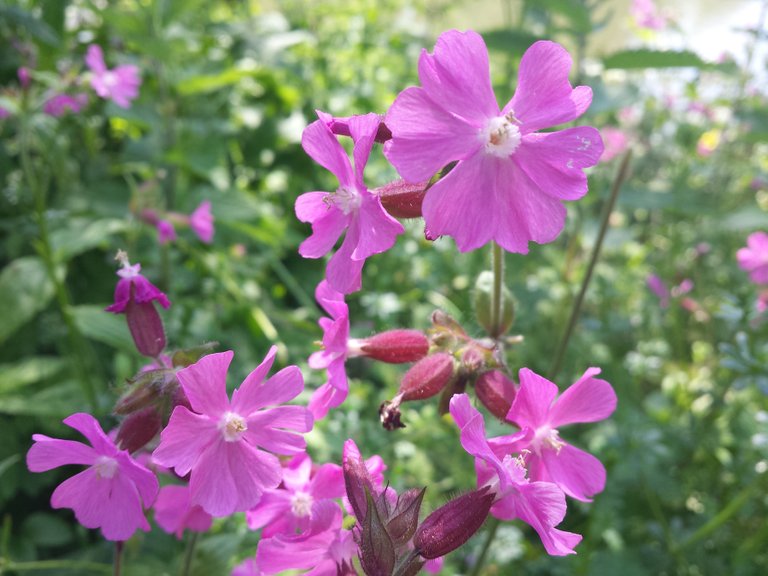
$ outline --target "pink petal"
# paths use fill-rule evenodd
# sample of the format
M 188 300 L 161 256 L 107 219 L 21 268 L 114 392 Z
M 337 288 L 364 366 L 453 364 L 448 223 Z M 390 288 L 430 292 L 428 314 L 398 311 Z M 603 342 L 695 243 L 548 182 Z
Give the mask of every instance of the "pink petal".
M 231 405 L 234 412 L 246 417 L 255 411 L 269 405 L 278 405 L 291 400 L 303 391 L 304 386 L 303 377 L 297 366 L 290 366 L 283 369 L 264 382 L 266 375 L 272 366 L 277 350 L 276 346 L 272 346 L 263 362 L 247 376 L 242 385 L 233 392 Z
M 573 423 L 583 423 L 599 421 L 609 417 L 616 408 L 617 398 L 613 389 L 607 381 L 593 377 L 600 374 L 600 369 L 592 367 L 586 370 L 583 376 L 571 386 L 563 392 L 553 405 L 549 415 L 549 422 L 554 428 Z
M 159 483 L 155 474 L 147 468 L 135 460 L 126 451 L 121 451 L 117 458 L 120 468 L 120 473 L 129 479 L 135 486 L 141 498 L 145 508 L 151 507 L 155 500 L 159 490 Z
M 112 441 L 106 436 L 98 422 L 92 415 L 85 413 L 75 413 L 64 419 L 63 423 L 72 428 L 78 431 L 86 437 L 97 453 L 108 456 L 112 456 L 116 454 L 118 450 Z
M 313 393 L 309 403 L 308 408 L 316 421 L 323 419 L 331 408 L 335 408 L 343 403 L 347 396 L 349 390 L 342 390 L 335 387 L 329 383 L 325 383 Z
M 304 490 L 309 483 L 312 472 L 313 464 L 309 455 L 305 453 L 301 453 L 292 458 L 283 468 L 283 484 L 286 489 L 292 491 Z
M 293 455 L 305 450 L 306 444 L 303 435 L 292 432 L 306 432 L 312 429 L 313 417 L 309 410 L 301 406 L 282 406 L 271 409 L 254 413 L 247 420 L 248 429 L 243 436 L 252 444 L 273 452 L 286 455 Z
M 343 294 L 333 289 L 326 280 L 322 280 L 317 286 L 315 292 L 315 296 L 317 301 L 323 308 L 333 319 L 344 318 L 348 320 L 348 307 L 345 302 Z
M 606 470 L 600 461 L 590 454 L 568 444 L 564 444 L 559 451 L 553 450 L 543 450 L 541 454 L 550 479 L 562 489 L 565 494 L 581 501 L 590 502 L 593 496 L 603 491 L 606 483 Z
M 339 208 L 329 202 L 323 202 L 322 199 L 331 196 L 327 193 L 310 192 L 302 195 L 296 201 L 296 213 L 300 220 L 312 222 L 313 234 L 303 241 L 299 248 L 299 253 L 306 258 L 318 258 L 328 253 L 336 243 L 349 222 L 349 217 L 342 212 Z M 322 198 L 313 195 L 323 194 Z
M 107 69 L 105 63 L 102 50 L 100 46 L 93 44 L 88 46 L 85 58 L 86 65 L 94 72 L 98 74 L 104 73 Z
M 352 260 L 363 260 L 372 255 L 383 252 L 391 248 L 396 240 L 396 236 L 404 232 L 403 225 L 385 211 L 378 196 L 366 191 L 362 193 L 362 204 L 359 211 L 357 221 L 353 224 L 360 229 L 357 245 L 351 255 Z
M 135 485 L 126 477 L 118 473 L 112 480 L 108 501 L 103 503 L 104 509 L 102 520 L 102 533 L 107 540 L 122 541 L 128 540 L 139 527 L 145 531 L 150 531 L 150 526 L 144 514 Z
M 305 128 L 302 137 L 302 146 L 308 155 L 319 164 L 334 174 L 338 179 L 341 186 L 353 186 L 355 181 L 354 174 L 348 156 L 341 145 L 325 123 L 321 120 L 317 120 Z
M 484 126 L 487 120 L 499 114 L 499 108 L 491 86 L 487 48 L 481 36 L 473 31 L 461 32 L 454 29 L 440 34 L 432 55 L 423 50 L 419 62 L 419 78 L 423 87 L 431 99 L 444 110 L 463 119 L 477 128 Z
M 361 275 L 365 260 L 352 260 L 352 255 L 358 243 L 359 230 L 359 226 L 352 226 L 348 230 L 341 246 L 329 261 L 326 270 L 326 279 L 332 288 L 344 294 L 348 294 L 357 291 L 361 288 L 362 282 Z
M 366 165 L 377 133 L 382 119 L 378 114 L 370 113 L 365 115 L 349 117 L 348 123 L 350 134 L 354 142 L 354 147 L 353 151 L 355 175 L 355 181 L 357 188 L 361 190 L 365 188 L 363 177 L 364 169 Z
M 427 191 L 422 207 L 425 224 L 433 235 L 448 235 L 454 238 L 458 249 L 463 252 L 478 248 L 493 239 L 497 228 L 497 220 L 503 207 L 497 196 L 495 175 L 498 171 L 498 159 L 479 152 L 467 160 L 459 163 L 450 173 L 435 184 Z M 514 218 L 514 214 L 503 212 L 505 218 Z
M 285 490 L 266 491 L 257 504 L 251 509 L 246 512 L 246 519 L 248 526 L 251 530 L 257 530 L 271 525 L 276 522 L 280 524 L 276 529 L 268 530 L 269 534 L 265 533 L 262 537 L 266 538 L 282 531 L 280 528 L 287 526 L 286 517 L 292 516 L 291 507 L 291 494 Z
M 169 423 L 161 434 L 161 442 L 152 454 L 155 462 L 164 467 L 173 467 L 178 475 L 185 476 L 194 467 L 204 451 L 221 437 L 216 420 L 191 412 L 183 406 L 177 406 L 172 413 Z
M 178 379 L 181 384 L 193 410 L 201 414 L 205 414 L 215 418 L 229 410 L 229 402 L 226 391 L 226 378 L 229 366 L 234 355 L 232 351 L 221 352 L 204 356 L 194 364 L 181 370 L 177 374 Z
M 32 472 L 44 472 L 60 466 L 72 464 L 91 465 L 98 458 L 98 453 L 91 447 L 76 441 L 54 439 L 40 434 L 36 434 L 32 436 L 35 442 L 29 450 L 26 457 L 27 467 Z
M 190 479 L 190 503 L 201 506 L 205 511 L 215 517 L 226 516 L 236 511 L 238 500 L 237 484 L 243 479 L 236 478 L 230 468 L 230 461 L 228 453 L 228 447 L 233 444 L 220 439 L 208 445 L 208 446 L 200 456 Z
M 526 426 L 536 429 L 549 423 L 549 412 L 552 402 L 557 395 L 558 389 L 556 385 L 525 367 L 519 371 L 520 387 L 513 403 L 507 415 L 507 420 L 513 422 L 522 428 Z
M 547 195 L 563 200 L 577 200 L 587 193 L 587 178 L 582 169 L 595 165 L 599 160 L 603 150 L 603 145 L 598 131 L 590 127 L 577 127 L 556 132 L 531 134 L 524 137 L 514 156 L 516 162 L 536 186 Z
M 451 161 L 467 159 L 483 146 L 477 134 L 477 128 L 437 106 L 424 89 L 416 87 L 410 87 L 400 93 L 388 111 L 386 117 L 386 124 L 392 130 L 393 138 L 385 144 L 384 154 L 406 181 L 417 182 L 428 180 Z
M 228 444 L 230 468 L 236 479 L 238 494 L 238 502 L 236 511 L 245 511 L 254 507 L 259 501 L 265 491 L 275 489 L 281 483 L 282 469 L 278 458 L 272 454 L 262 451 L 252 446 L 246 441 Z
M 328 463 L 319 467 L 311 481 L 309 491 L 315 499 L 342 498 L 345 494 L 345 486 L 342 468 L 335 464 Z
M 524 54 L 520 64 L 518 85 L 513 98 L 503 110 L 504 114 L 512 111 L 521 124 L 521 130 L 524 134 L 571 121 L 583 114 L 592 102 L 592 89 L 584 85 L 573 89 L 568 79 L 572 63 L 569 53 L 557 43 L 546 41 L 537 41 Z

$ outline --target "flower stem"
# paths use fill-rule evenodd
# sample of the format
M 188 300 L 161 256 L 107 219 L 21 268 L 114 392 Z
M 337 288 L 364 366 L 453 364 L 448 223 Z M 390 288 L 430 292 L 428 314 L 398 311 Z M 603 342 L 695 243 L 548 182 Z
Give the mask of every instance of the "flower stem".
M 596 264 L 598 260 L 609 224 L 610 216 L 613 210 L 622 185 L 628 176 L 631 154 L 631 149 L 624 156 L 614 178 L 608 200 L 603 210 L 599 232 L 593 248 L 589 263 L 578 294 L 573 306 L 566 330 L 561 341 L 548 376 L 550 380 L 555 379 L 560 370 L 567 346 L 571 337 L 581 310 L 586 292 L 590 283 Z
M 191 532 L 187 545 L 181 573 L 181 576 L 189 576 L 195 552 L 196 546 L 199 536 L 199 532 Z
M 120 541 L 116 541 L 115 544 L 113 566 L 113 576 L 120 576 L 121 572 L 122 561 L 123 555 L 124 542 Z
M 491 306 L 491 319 L 492 337 L 497 338 L 501 336 L 503 311 L 503 298 L 504 254 L 502 249 L 496 242 L 492 242 L 492 249 L 493 288 Z
M 64 283 L 58 272 L 53 247 L 51 243 L 46 214 L 46 186 L 38 180 L 37 174 L 31 158 L 31 136 L 25 120 L 22 125 L 20 154 L 22 167 L 25 180 L 33 195 L 35 210 L 35 219 L 37 224 L 40 243 L 38 247 L 38 252 L 44 264 L 48 278 L 53 288 L 60 312 L 67 330 L 71 354 L 76 372 L 84 393 L 93 410 L 97 409 L 97 402 L 95 388 L 91 378 L 86 359 L 89 355 L 87 345 L 76 323 L 72 310 L 70 296 Z
M 470 576 L 478 576 L 480 575 L 486 558 L 499 526 L 500 522 L 497 518 L 493 517 L 489 522 L 488 532 L 479 556 L 474 566 Z

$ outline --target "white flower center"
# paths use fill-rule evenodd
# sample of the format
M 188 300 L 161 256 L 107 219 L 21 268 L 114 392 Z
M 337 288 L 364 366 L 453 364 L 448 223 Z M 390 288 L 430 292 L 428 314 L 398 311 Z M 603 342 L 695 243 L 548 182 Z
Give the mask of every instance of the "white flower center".
M 344 187 L 342 186 L 333 194 L 326 197 L 328 201 L 336 206 L 346 215 L 358 211 L 362 203 L 362 195 L 355 187 Z
M 299 491 L 291 498 L 291 509 L 293 514 L 297 517 L 306 517 L 310 515 L 313 502 L 313 499 L 311 495 L 305 492 Z
M 521 143 L 521 134 L 518 126 L 519 122 L 514 117 L 514 113 L 511 111 L 504 116 L 495 117 L 490 119 L 485 127 L 480 132 L 480 137 L 485 146 L 486 153 L 491 154 L 500 158 L 507 158 L 515 152 Z
M 112 479 L 118 470 L 118 462 L 113 458 L 105 456 L 100 456 L 96 461 L 93 466 L 95 470 L 97 477 L 103 479 Z
M 247 430 L 247 425 L 245 419 L 241 416 L 233 412 L 224 413 L 219 422 L 218 426 L 226 442 L 235 442 L 240 440 L 242 436 Z
M 540 454 L 541 450 L 552 449 L 559 453 L 560 449 L 566 444 L 560 439 L 557 429 L 550 428 L 548 425 L 537 429 L 532 445 L 536 454 Z
M 117 75 L 113 71 L 108 71 L 103 74 L 102 79 L 105 85 L 109 88 L 113 88 L 119 83 Z

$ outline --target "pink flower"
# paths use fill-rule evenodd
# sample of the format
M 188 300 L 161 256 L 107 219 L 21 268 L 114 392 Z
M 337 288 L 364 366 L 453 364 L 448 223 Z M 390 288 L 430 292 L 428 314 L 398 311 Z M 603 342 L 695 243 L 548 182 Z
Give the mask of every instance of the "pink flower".
M 749 272 L 750 278 L 754 283 L 762 285 L 768 283 L 768 235 L 764 232 L 760 231 L 749 235 L 747 239 L 747 246 L 738 250 L 736 255 L 739 266 L 744 270 Z
M 87 96 L 84 94 L 79 94 L 72 96 L 65 94 L 56 94 L 47 100 L 43 106 L 43 112 L 48 115 L 55 117 L 61 117 L 68 111 L 74 113 L 78 113 L 87 103 Z
M 354 169 L 347 154 L 322 117 L 308 126 L 303 132 L 302 147 L 314 160 L 333 173 L 339 181 L 339 188 L 334 192 L 309 192 L 301 195 L 296 201 L 295 208 L 298 219 L 312 224 L 313 234 L 300 245 L 299 253 L 306 258 L 319 258 L 329 252 L 346 229 L 345 237 L 340 247 L 328 263 L 326 275 L 329 285 L 345 295 L 361 288 L 361 273 L 366 257 L 386 251 L 394 244 L 396 236 L 404 231 L 402 225 L 384 210 L 378 197 L 366 188 L 363 179 L 363 174 L 380 122 L 380 117 L 375 114 L 349 117 L 348 124 L 354 144 Z
M 608 161 L 624 153 L 629 148 L 629 139 L 626 133 L 621 129 L 609 126 L 602 129 L 601 133 L 604 143 L 604 150 L 600 160 L 603 161 Z
M 318 285 L 315 292 L 316 299 L 330 316 L 321 318 L 319 324 L 323 330 L 322 351 L 313 353 L 309 358 L 309 366 L 314 369 L 327 369 L 328 381 L 314 392 L 308 406 L 316 420 L 324 418 L 329 410 L 342 404 L 348 393 L 348 383 L 345 368 L 346 358 L 350 355 L 348 347 L 350 325 L 349 320 L 349 311 L 342 294 L 333 289 L 327 281 L 323 280 Z
M 43 472 L 65 465 L 87 465 L 87 469 L 66 480 L 56 488 L 51 498 L 52 508 L 72 508 L 78 521 L 87 528 L 101 528 L 103 536 L 108 540 L 121 541 L 129 539 L 138 527 L 147 532 L 150 527 L 143 513 L 142 504 L 146 507 L 151 506 L 157 494 L 159 485 L 155 475 L 130 457 L 127 451 L 118 449 L 91 415 L 84 413 L 77 413 L 66 418 L 63 422 L 83 434 L 91 442 L 91 447 L 75 441 L 50 438 L 40 434 L 33 435 L 34 443 L 27 454 L 27 468 L 33 472 Z
M 31 73 L 29 68 L 25 67 L 20 67 L 17 71 L 17 75 L 19 80 L 20 86 L 25 90 L 30 87 L 31 77 Z
M 567 495 L 582 501 L 591 501 L 591 497 L 605 489 L 606 469 L 597 458 L 563 441 L 559 435 L 559 428 L 567 424 L 594 422 L 605 419 L 615 410 L 617 399 L 610 383 L 594 377 L 601 373 L 599 368 L 590 368 L 556 400 L 558 389 L 555 384 L 524 367 L 519 372 L 520 387 L 506 419 L 523 428 L 531 428 L 535 434 L 526 448 L 531 452 L 525 457 L 530 480 L 553 482 Z
M 528 253 L 528 241 L 543 243 L 552 242 L 563 229 L 566 213 L 562 200 L 575 200 L 587 194 L 587 180 L 582 170 L 597 163 L 604 149 L 598 131 L 590 127 L 578 127 L 556 132 L 536 133 L 541 129 L 572 121 L 583 113 L 592 101 L 592 90 L 584 85 L 573 89 L 568 80 L 572 59 L 564 47 L 552 42 L 535 42 L 522 57 L 517 89 L 513 98 L 500 111 L 491 86 L 487 49 L 480 35 L 472 31 L 463 33 L 452 29 L 438 38 L 433 55 L 423 51 L 419 63 L 419 76 L 423 87 L 411 87 L 401 92 L 387 113 L 386 123 L 394 135 L 384 148 L 386 156 L 406 181 L 421 182 L 429 179 L 451 162 L 458 162 L 450 172 L 427 190 L 422 207 L 426 227 L 430 236 L 451 235 L 459 250 L 466 253 L 493 240 L 510 252 Z
M 305 441 L 301 434 L 312 429 L 312 417 L 307 409 L 299 406 L 276 406 L 294 398 L 303 390 L 304 384 L 299 368 L 291 365 L 264 381 L 274 361 L 277 349 L 273 346 L 262 363 L 245 379 L 240 388 L 233 392 L 231 403 L 226 394 L 226 375 L 233 355 L 231 351 L 204 356 L 196 363 L 179 371 L 177 377 L 189 401 L 193 411 L 181 406 L 176 407 L 153 455 L 155 461 L 162 466 L 173 467 L 179 476 L 190 474 L 190 503 L 201 507 L 212 516 L 225 516 L 237 511 L 245 511 L 256 505 L 265 491 L 277 487 L 282 479 L 281 467 L 278 458 L 273 453 L 295 455 L 305 451 Z
M 118 257 L 122 263 L 122 268 L 116 272 L 120 278 L 117 284 L 114 294 L 114 303 L 105 309 L 107 311 L 117 313 L 124 313 L 131 299 L 138 304 L 149 303 L 156 300 L 165 309 L 170 308 L 170 302 L 166 295 L 140 274 L 141 268 L 140 264 L 131 265 L 124 252 L 119 252 Z
M 669 307 L 670 293 L 665 283 L 658 275 L 652 274 L 647 277 L 646 283 L 649 288 L 659 299 L 659 304 L 661 308 L 665 308 Z
M 249 528 L 256 530 L 263 527 L 262 537 L 267 538 L 279 533 L 290 534 L 306 531 L 318 505 L 328 499 L 341 498 L 345 493 L 344 481 L 341 467 L 334 464 L 324 464 L 314 471 L 310 457 L 304 453 L 293 458 L 283 470 L 283 482 L 280 489 L 267 491 L 256 506 L 247 512 L 246 517 Z
M 88 47 L 85 62 L 92 72 L 91 86 L 100 98 L 113 100 L 117 106 L 127 109 L 138 95 L 138 91 L 141 81 L 138 67 L 131 65 L 120 65 L 111 70 L 107 69 L 104 59 L 102 50 L 100 46 L 93 44 Z
M 173 223 L 168 220 L 160 219 L 156 221 L 156 228 L 158 233 L 158 237 L 160 244 L 165 244 L 175 240 L 177 236 Z
M 1 106 L 0 107 L 0 120 L 5 119 L 11 116 L 11 113 L 5 108 Z
M 205 243 L 211 243 L 214 235 L 214 218 L 211 212 L 211 202 L 206 200 L 200 203 L 200 204 L 189 217 L 189 222 L 190 226 L 196 235 Z
M 199 506 L 190 504 L 190 491 L 188 485 L 169 485 L 162 488 L 154 505 L 155 519 L 158 525 L 165 531 L 171 534 L 175 534 L 177 538 L 181 539 L 185 529 L 197 532 L 205 532 L 210 529 L 212 522 L 212 517 Z
M 521 457 L 512 457 L 511 453 L 524 447 L 531 435 L 531 430 L 524 430 L 515 435 L 494 439 L 494 446 L 486 439 L 483 416 L 471 404 L 467 394 L 456 394 L 450 401 L 450 412 L 461 431 L 461 443 L 465 450 L 475 457 L 479 486 L 488 485 L 497 495 L 491 512 L 495 517 L 506 520 L 518 518 L 527 523 L 538 533 L 547 552 L 551 555 L 575 554 L 574 548 L 583 538 L 579 535 L 554 528 L 564 519 L 566 511 L 565 495 L 557 485 L 551 482 L 533 481 L 526 478 L 526 471 Z
M 256 558 L 247 558 L 233 569 L 230 576 L 261 576 L 264 574 L 259 568 Z
M 660 30 L 666 27 L 667 23 L 667 19 L 658 9 L 653 0 L 633 0 L 631 10 L 631 14 L 638 27 L 654 30 Z
M 327 500 L 318 504 L 317 508 L 314 512 L 309 530 L 299 535 L 278 535 L 260 541 L 257 550 L 257 562 L 264 574 L 275 574 L 287 570 L 310 569 L 304 576 L 350 576 L 356 574 L 352 566 L 353 559 L 357 554 L 357 548 L 351 531 L 342 529 L 342 511 L 333 501 Z

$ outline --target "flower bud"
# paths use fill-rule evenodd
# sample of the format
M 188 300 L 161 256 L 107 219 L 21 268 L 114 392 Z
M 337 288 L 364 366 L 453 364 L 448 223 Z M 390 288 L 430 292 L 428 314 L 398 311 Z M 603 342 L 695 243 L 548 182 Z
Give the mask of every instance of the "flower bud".
M 131 453 L 135 452 L 145 446 L 155 437 L 162 427 L 162 422 L 161 417 L 158 411 L 153 405 L 149 407 L 131 414 L 123 421 L 119 429 L 116 440 L 117 445 Z
M 162 321 L 152 302 L 138 302 L 131 297 L 125 309 L 127 323 L 135 344 L 139 352 L 145 356 L 152 357 L 158 356 L 165 349 L 166 339 Z
M 346 494 L 358 522 L 362 522 L 366 515 L 367 505 L 367 500 L 366 493 L 370 493 L 373 489 L 373 485 L 371 476 L 363 460 L 358 448 L 352 439 L 348 439 L 344 445 L 342 467 L 346 490 Z
M 114 409 L 114 413 L 125 415 L 143 409 L 157 402 L 165 393 L 169 381 L 175 380 L 175 374 L 172 370 L 166 369 L 157 369 L 153 370 L 148 370 L 140 373 L 134 378 L 128 381 L 130 388 L 117 402 Z
M 365 492 L 367 507 L 367 513 L 362 523 L 359 542 L 359 559 L 365 574 L 373 576 L 392 576 L 396 560 L 395 547 L 371 495 L 371 491 L 366 488 Z
M 479 275 L 475 285 L 473 300 L 476 318 L 478 322 L 492 338 L 497 338 L 508 331 L 514 320 L 514 300 L 512 294 L 506 286 L 502 286 L 501 299 L 501 314 L 495 325 L 493 317 L 494 313 L 492 309 L 493 299 L 493 272 L 485 271 Z
M 422 202 L 429 182 L 424 182 L 412 184 L 401 180 L 396 180 L 372 191 L 379 196 L 383 207 L 390 215 L 396 218 L 418 218 L 422 216 Z
M 444 352 L 439 352 L 426 357 L 420 360 L 409 369 L 404 375 L 400 385 L 399 392 L 403 401 L 419 400 L 429 398 L 439 393 L 453 377 L 455 370 L 455 364 L 452 356 Z
M 495 495 L 489 492 L 488 486 L 481 489 L 469 492 L 452 500 L 436 510 L 425 519 L 418 528 L 413 540 L 416 549 L 423 558 L 434 559 L 447 554 L 458 548 L 468 541 L 482 525 L 485 520 L 494 501 Z
M 214 341 L 190 348 L 177 350 L 172 354 L 172 364 L 174 368 L 190 366 L 195 363 L 205 355 L 210 353 L 218 346 L 218 342 Z
M 493 370 L 484 373 L 479 376 L 475 384 L 476 395 L 482 403 L 491 413 L 502 421 L 506 420 L 506 416 L 516 395 L 516 389 L 513 381 L 508 378 L 505 374 L 498 370 Z
M 426 336 L 418 330 L 397 329 L 380 333 L 361 341 L 359 348 L 362 355 L 387 363 L 401 363 L 414 362 L 426 356 L 429 348 L 429 342 Z
M 399 496 L 394 510 L 390 515 L 387 525 L 387 531 L 396 546 L 400 546 L 405 544 L 411 539 L 417 528 L 420 508 L 426 488 L 419 489 L 416 488 L 408 490 Z

